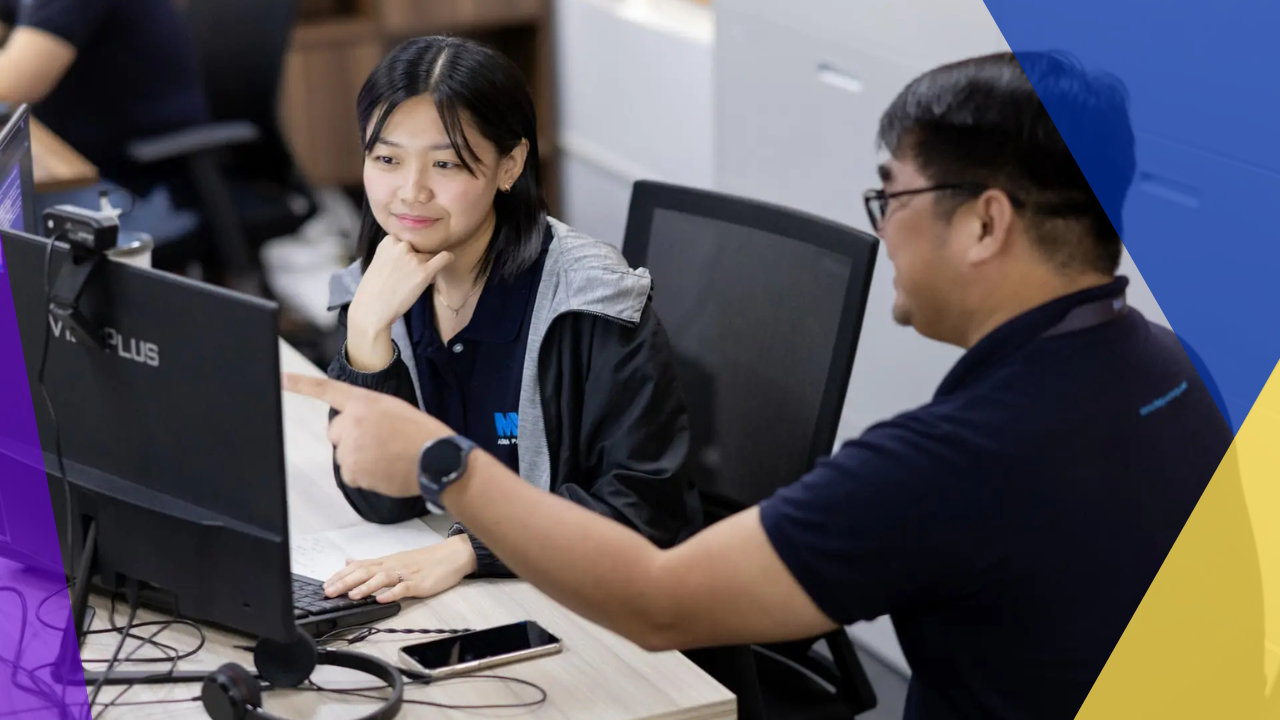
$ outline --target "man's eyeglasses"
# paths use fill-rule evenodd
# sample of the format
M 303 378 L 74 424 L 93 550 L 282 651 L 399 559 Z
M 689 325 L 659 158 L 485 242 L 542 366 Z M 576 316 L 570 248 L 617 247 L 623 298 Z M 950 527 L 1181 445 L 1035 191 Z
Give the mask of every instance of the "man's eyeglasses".
M 894 198 L 941 191 L 965 191 L 975 194 L 980 194 L 989 188 L 980 184 L 966 183 L 946 184 L 893 192 L 889 193 L 882 189 L 867 190 L 863 196 L 866 209 L 873 231 L 878 233 L 888 210 L 889 202 Z M 1010 201 L 1015 208 L 1021 208 L 1025 204 L 1017 197 L 1009 193 Z

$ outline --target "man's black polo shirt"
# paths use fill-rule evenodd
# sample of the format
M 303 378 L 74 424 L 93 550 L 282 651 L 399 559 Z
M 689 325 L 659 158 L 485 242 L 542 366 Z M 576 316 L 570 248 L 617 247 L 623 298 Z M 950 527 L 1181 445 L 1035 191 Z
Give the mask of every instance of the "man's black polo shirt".
M 828 617 L 844 625 L 890 613 L 913 674 L 905 716 L 910 719 L 971 718 L 1074 718 L 1230 444 L 1231 431 L 1172 331 L 1149 322 L 1134 310 L 1089 328 L 1043 337 L 1074 308 L 1121 293 L 1128 279 L 1119 280 L 1054 301 L 1007 322 L 968 351 L 946 377 L 931 403 L 870 428 L 804 477 L 762 504 L 762 520 L 773 545 L 795 577 Z
M 104 177 L 142 194 L 155 182 L 168 178 L 164 171 L 136 166 L 126 157 L 125 148 L 129 142 L 195 126 L 210 120 L 191 33 L 173 0 L 0 0 L 0 23 L 33 27 L 62 38 L 77 49 L 77 58 L 53 91 L 34 108 L 34 115 L 98 167 Z
M 533 309 L 550 241 L 549 232 L 537 261 L 525 271 L 510 279 L 491 278 L 481 293 L 471 319 L 467 326 L 445 344 L 439 334 L 434 319 L 433 289 L 429 288 L 410 310 L 406 317 L 414 357 L 405 361 L 416 363 L 424 410 L 474 442 L 518 473 L 518 412 L 525 354 Z

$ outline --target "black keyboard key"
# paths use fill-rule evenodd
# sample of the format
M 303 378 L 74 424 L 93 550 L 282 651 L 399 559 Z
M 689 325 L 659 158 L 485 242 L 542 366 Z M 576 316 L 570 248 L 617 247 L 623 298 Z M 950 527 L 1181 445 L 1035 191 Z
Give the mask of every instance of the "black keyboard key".
M 376 604 L 376 598 L 370 597 L 354 600 L 347 596 L 329 598 L 324 595 L 323 585 L 320 581 L 303 576 L 293 575 L 292 589 L 295 611 L 295 618 L 307 617 L 313 615 L 321 615 L 364 606 Z

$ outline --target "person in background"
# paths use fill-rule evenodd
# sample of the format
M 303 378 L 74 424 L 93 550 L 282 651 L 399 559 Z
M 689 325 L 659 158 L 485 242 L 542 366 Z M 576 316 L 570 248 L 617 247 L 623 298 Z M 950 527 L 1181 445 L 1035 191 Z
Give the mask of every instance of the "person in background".
M 144 231 L 158 240 L 183 236 L 198 226 L 198 214 L 179 207 L 174 188 L 184 181 L 182 168 L 140 166 L 129 160 L 127 144 L 210 121 L 189 30 L 173 0 L 0 0 L 0 102 L 32 104 L 34 116 L 98 168 L 102 182 L 89 188 L 39 195 L 36 203 L 39 210 L 64 202 L 97 210 L 100 191 L 107 191 L 113 205 L 126 211 L 120 219 L 122 229 Z
M 1065 720 L 1076 716 L 1233 440 L 1232 432 L 1172 331 L 1147 320 L 1125 301 L 1127 279 L 1116 274 L 1122 251 L 1119 231 L 1103 207 L 1122 207 L 1135 171 L 1134 139 L 1123 88 L 1054 53 L 1001 53 L 939 67 L 912 81 L 882 116 L 878 137 L 889 156 L 864 201 L 894 270 L 893 318 L 923 335 L 966 350 L 929 403 L 873 426 L 765 501 L 668 550 L 557 497 L 536 491 L 488 453 L 469 447 L 464 428 L 393 398 L 321 378 L 286 376 L 286 388 L 318 397 L 340 411 L 329 429 L 347 484 L 445 508 L 520 575 L 568 608 L 652 650 L 808 639 L 852 623 L 889 614 L 913 673 L 904 714 L 914 720 L 975 718 Z M 1045 108 L 1048 103 L 1085 125 L 1105 151 L 1094 158 L 1116 182 L 1099 184 L 1100 203 Z
M 548 216 L 541 182 L 534 101 L 516 65 L 492 48 L 460 37 L 425 37 L 399 45 L 372 72 L 357 98 L 365 151 L 362 258 L 332 279 L 330 303 L 346 330 L 345 346 L 329 367 L 330 377 L 403 400 L 463 429 L 475 443 L 544 494 L 553 494 L 641 534 L 649 542 L 668 548 L 701 526 L 701 502 L 684 468 L 689 442 L 689 421 L 677 382 L 673 351 L 652 304 L 649 274 L 629 268 L 615 247 L 587 237 Z M 468 577 L 511 577 L 512 571 L 460 523 L 444 543 L 386 557 L 353 561 L 327 581 L 327 593 L 363 597 L 378 591 L 381 601 L 437 594 Z M 371 522 L 394 523 L 426 514 L 422 498 L 395 498 L 348 483 L 339 470 L 338 485 L 354 509 Z

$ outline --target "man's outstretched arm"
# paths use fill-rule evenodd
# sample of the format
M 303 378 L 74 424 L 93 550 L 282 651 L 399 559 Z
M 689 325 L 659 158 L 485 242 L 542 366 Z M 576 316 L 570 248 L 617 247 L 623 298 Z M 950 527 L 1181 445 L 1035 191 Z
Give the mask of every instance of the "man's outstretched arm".
M 662 551 L 633 530 L 557 496 L 534 488 L 488 454 L 478 449 L 471 454 L 466 475 L 441 496 L 446 508 L 489 546 L 515 573 L 570 609 L 652 651 L 814 637 L 838 627 L 813 602 L 780 559 L 768 538 L 755 507 L 713 526 L 675 548 Z M 286 388 L 321 400 L 340 411 L 328 433 L 347 482 L 389 495 L 410 496 L 417 493 L 417 456 L 425 442 L 454 434 L 447 426 L 402 400 L 327 379 L 287 375 Z
M 661 550 L 630 529 L 551 494 L 538 491 L 487 454 L 474 455 L 469 472 L 441 496 L 448 509 L 491 547 L 517 574 L 569 608 L 651 650 L 785 640 L 819 635 L 837 627 L 812 601 L 785 566 L 768 539 L 756 507 L 714 525 L 673 549 Z

